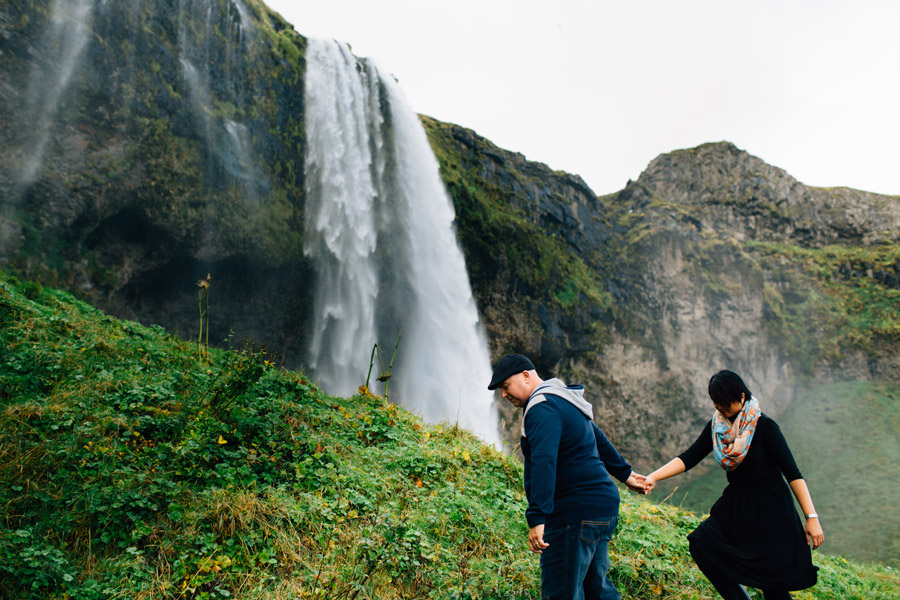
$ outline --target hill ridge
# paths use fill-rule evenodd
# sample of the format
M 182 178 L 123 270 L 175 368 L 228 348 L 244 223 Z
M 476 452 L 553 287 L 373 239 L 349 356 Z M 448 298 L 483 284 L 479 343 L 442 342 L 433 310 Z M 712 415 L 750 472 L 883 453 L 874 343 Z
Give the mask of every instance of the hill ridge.
M 900 239 L 900 198 L 847 188 L 819 188 L 805 185 L 781 168 L 770 164 L 729 142 L 715 142 L 661 154 L 650 162 L 637 180 L 629 183 L 619 194 L 619 199 L 635 210 L 647 207 L 656 199 L 698 209 L 693 215 L 698 228 L 730 232 L 739 239 L 774 240 L 817 246 L 838 243 L 858 243 L 862 244 L 893 243 Z

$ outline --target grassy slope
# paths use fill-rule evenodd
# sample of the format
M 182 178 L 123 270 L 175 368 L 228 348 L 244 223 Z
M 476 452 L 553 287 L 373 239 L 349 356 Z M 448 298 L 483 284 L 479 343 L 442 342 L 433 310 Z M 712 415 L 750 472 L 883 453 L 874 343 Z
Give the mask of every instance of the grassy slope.
M 889 384 L 865 382 L 845 382 L 815 386 L 809 389 L 778 419 L 811 491 L 826 534 L 825 553 L 838 553 L 864 560 L 884 562 L 895 566 L 900 565 L 900 519 L 894 517 L 891 510 L 885 510 L 888 499 L 900 497 L 900 415 L 896 412 L 898 393 Z M 697 510 L 707 510 L 726 484 L 721 469 L 714 468 L 691 483 L 681 483 L 669 502 Z
M 262 350 L 251 348 L 212 353 L 209 362 L 199 361 L 196 344 L 179 341 L 160 329 L 114 320 L 64 294 L 0 275 L 0 506 L 0 598 L 537 598 L 538 560 L 526 551 L 521 465 L 453 427 L 427 425 L 384 399 L 364 393 L 348 399 L 327 397 L 301 374 L 277 369 Z M 713 598 L 711 590 L 689 559 L 684 536 L 699 521 L 695 515 L 625 494 L 619 531 L 611 548 L 613 577 L 626 598 Z M 891 569 L 817 555 L 821 570 L 820 585 L 796 598 L 893 598 L 900 587 L 900 577 Z

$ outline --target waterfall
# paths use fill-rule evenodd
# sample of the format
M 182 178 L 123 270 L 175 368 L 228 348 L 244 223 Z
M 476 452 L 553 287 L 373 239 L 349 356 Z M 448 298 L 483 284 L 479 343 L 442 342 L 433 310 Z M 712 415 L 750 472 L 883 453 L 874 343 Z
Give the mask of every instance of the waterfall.
M 307 149 L 306 168 L 307 214 L 304 249 L 318 269 L 309 368 L 329 393 L 352 395 L 366 379 L 373 344 L 383 349 L 385 368 L 402 331 L 389 389 L 390 395 L 431 422 L 458 423 L 490 443 L 499 444 L 498 419 L 492 395 L 486 388 L 491 374 L 489 356 L 462 255 L 453 229 L 454 211 L 421 123 L 392 77 L 382 77 L 371 61 L 356 59 L 345 46 L 332 41 L 309 40 L 305 89 Z M 376 359 L 371 386 L 380 369 Z
M 36 64 L 30 76 L 27 96 L 27 104 L 32 112 L 28 119 L 33 131 L 25 153 L 24 164 L 18 176 L 18 187 L 27 189 L 36 180 L 44 159 L 47 144 L 50 140 L 50 132 L 63 95 L 67 90 L 89 40 L 89 30 L 94 0 L 56 0 L 53 5 L 49 24 L 41 38 L 39 60 L 45 67 L 40 67 Z
M 29 73 L 27 87 L 21 99 L 22 113 L 18 115 L 23 125 L 4 150 L 7 155 L 6 164 L 0 163 L 0 181 L 10 181 L 8 193 L 0 196 L 0 256 L 11 247 L 11 242 L 18 236 L 15 213 L 41 175 L 41 171 L 47 158 L 48 146 L 52 146 L 54 125 L 60 120 L 60 109 L 82 62 L 82 57 L 90 41 L 90 30 L 94 9 L 94 0 L 55 0 L 47 22 L 32 50 L 33 62 Z
M 245 124 L 222 115 L 226 110 L 223 106 L 242 107 L 248 106 L 248 97 L 241 76 L 254 31 L 246 8 L 240 0 L 228 0 L 224 3 L 211 0 L 182 0 L 179 10 L 181 25 L 179 32 L 179 49 L 183 78 L 187 88 L 197 131 L 206 142 L 208 176 L 217 186 L 229 183 L 240 185 L 246 199 L 255 200 L 270 189 L 269 183 L 264 173 L 255 163 L 256 157 L 252 149 L 250 132 Z
M 307 71 L 305 80 L 307 152 L 306 165 L 307 212 L 304 252 L 313 258 L 318 270 L 318 289 L 314 310 L 314 325 L 309 366 L 331 393 L 351 395 L 363 381 L 369 347 L 376 341 L 375 309 L 378 293 L 378 278 L 375 265 L 378 233 L 375 226 L 375 208 L 383 172 L 382 118 L 378 106 L 378 77 L 369 64 L 364 64 L 356 72 L 356 61 L 346 48 L 311 40 L 307 52 Z

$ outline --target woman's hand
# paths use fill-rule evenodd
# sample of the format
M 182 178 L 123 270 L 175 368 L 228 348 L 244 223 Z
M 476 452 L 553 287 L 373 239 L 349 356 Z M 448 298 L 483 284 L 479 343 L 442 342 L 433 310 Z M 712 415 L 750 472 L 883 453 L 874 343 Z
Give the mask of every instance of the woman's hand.
M 804 514 L 809 515 L 816 513 L 806 482 L 801 478 L 788 482 Z M 824 541 L 824 534 L 818 518 L 818 516 L 806 519 L 805 532 L 808 544 L 814 549 L 818 548 Z
M 824 533 L 818 518 L 806 519 L 805 531 L 808 544 L 812 546 L 812 549 L 817 549 L 824 541 Z
M 644 493 L 649 494 L 654 488 L 657 482 L 677 475 L 685 471 L 685 465 L 681 458 L 676 457 L 644 478 Z

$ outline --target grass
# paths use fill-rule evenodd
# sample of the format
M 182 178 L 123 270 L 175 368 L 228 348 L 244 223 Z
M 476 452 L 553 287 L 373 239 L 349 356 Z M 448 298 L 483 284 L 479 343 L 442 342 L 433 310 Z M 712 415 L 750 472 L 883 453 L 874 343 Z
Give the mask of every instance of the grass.
M 198 362 L 194 344 L 174 338 L 160 328 L 116 320 L 63 293 L 0 275 L 0 501 L 0 599 L 201 598 L 285 599 L 368 598 L 526 599 L 539 597 L 538 559 L 527 551 L 521 464 L 453 426 L 428 424 L 364 388 L 352 398 L 328 397 L 302 374 L 280 369 L 265 351 L 250 344 L 227 351 L 210 349 L 209 361 Z M 700 520 L 695 514 L 624 493 L 619 530 L 611 546 L 612 577 L 625 598 L 713 599 L 714 594 L 687 554 L 685 536 Z M 797 598 L 895 598 L 900 579 L 894 569 L 817 554 L 822 570 L 819 585 Z

